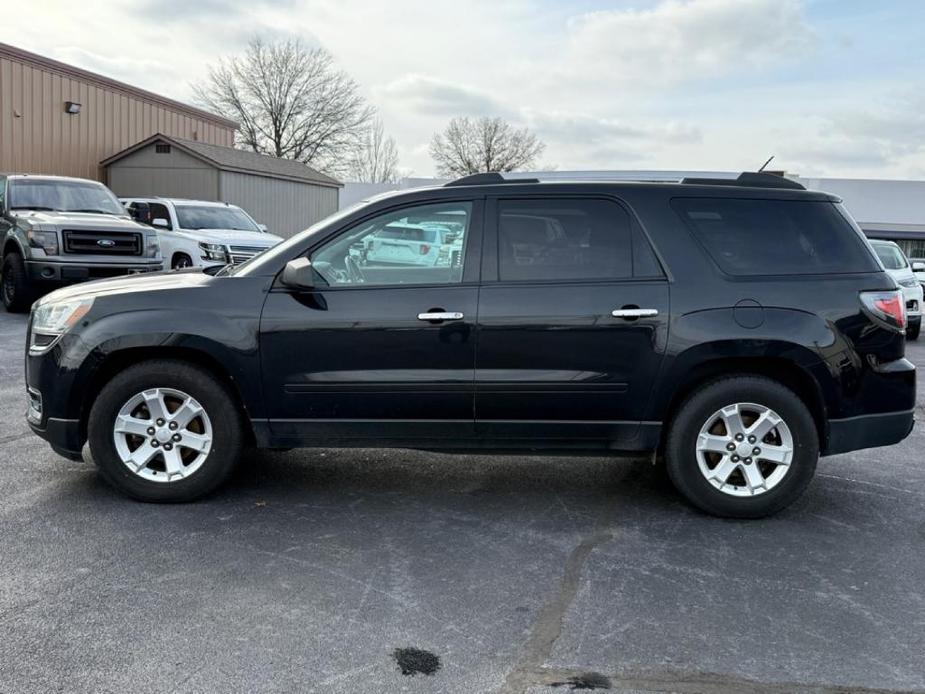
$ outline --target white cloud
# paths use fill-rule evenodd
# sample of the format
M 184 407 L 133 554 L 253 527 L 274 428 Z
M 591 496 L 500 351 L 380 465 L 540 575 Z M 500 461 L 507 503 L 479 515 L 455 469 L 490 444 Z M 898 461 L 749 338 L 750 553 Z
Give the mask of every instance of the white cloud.
M 689 80 L 706 80 L 752 68 L 775 64 L 806 53 L 814 44 L 814 34 L 804 18 L 800 0 L 666 0 L 646 10 L 626 9 L 597 11 L 574 17 L 568 22 L 567 53 L 563 70 L 579 77 L 583 74 L 597 80 L 641 86 L 648 84 L 659 87 Z
M 506 109 L 495 99 L 475 88 L 419 74 L 408 74 L 378 89 L 374 89 L 374 95 L 391 105 L 426 114 L 445 116 L 462 116 L 501 115 Z

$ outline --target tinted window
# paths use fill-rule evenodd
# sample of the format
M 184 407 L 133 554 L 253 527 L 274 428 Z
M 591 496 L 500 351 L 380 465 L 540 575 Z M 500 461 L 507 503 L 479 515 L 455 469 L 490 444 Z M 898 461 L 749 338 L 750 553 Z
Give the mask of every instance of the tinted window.
M 811 201 L 676 198 L 671 203 L 722 270 L 731 275 L 791 275 L 825 273 L 871 272 L 877 269 L 865 242 L 831 202 Z
M 633 259 L 630 218 L 625 209 L 614 202 L 602 200 L 552 199 L 540 200 L 499 200 L 499 272 L 501 280 L 569 280 L 630 278 L 633 274 Z
M 231 230 L 260 231 L 254 222 L 240 209 L 233 207 L 205 206 L 177 205 L 175 207 L 178 225 L 182 229 L 196 230 L 203 229 L 222 229 Z
M 326 244 L 312 255 L 313 266 L 330 285 L 356 285 L 443 284 L 460 282 L 462 278 L 466 243 L 472 214 L 472 204 L 467 201 L 408 207 L 380 215 L 359 224 Z
M 891 244 L 878 243 L 874 242 L 872 245 L 882 263 L 887 270 L 897 270 L 909 267 L 906 259 L 898 247 Z
M 152 223 L 154 219 L 164 219 L 167 223 L 167 229 L 172 229 L 172 226 L 168 209 L 165 204 L 155 203 L 150 204 L 151 217 Z
M 114 195 L 103 185 L 89 181 L 78 181 L 62 179 L 47 179 L 23 178 L 10 181 L 9 200 L 10 209 L 48 210 L 97 213 L 117 215 L 125 215 L 125 209 Z

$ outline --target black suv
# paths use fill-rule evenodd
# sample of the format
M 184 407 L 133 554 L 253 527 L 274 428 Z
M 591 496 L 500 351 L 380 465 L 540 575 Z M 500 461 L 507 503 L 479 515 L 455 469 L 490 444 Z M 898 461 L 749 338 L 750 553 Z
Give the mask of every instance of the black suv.
M 819 456 L 896 443 L 913 427 L 916 370 L 904 357 L 905 311 L 901 293 L 837 198 L 770 174 L 665 183 L 544 183 L 484 173 L 435 188 L 385 195 L 341 212 L 242 265 L 209 274 L 194 270 L 94 282 L 56 291 L 36 304 L 31 317 L 26 370 L 32 428 L 64 456 L 78 458 L 86 441 L 104 478 L 134 498 L 151 501 L 189 501 L 218 487 L 246 447 L 410 447 L 424 449 L 662 454 L 676 488 L 700 509 L 724 516 L 759 517 L 793 503 L 811 480 Z M 408 243 L 389 246 L 397 229 L 437 230 L 412 253 Z

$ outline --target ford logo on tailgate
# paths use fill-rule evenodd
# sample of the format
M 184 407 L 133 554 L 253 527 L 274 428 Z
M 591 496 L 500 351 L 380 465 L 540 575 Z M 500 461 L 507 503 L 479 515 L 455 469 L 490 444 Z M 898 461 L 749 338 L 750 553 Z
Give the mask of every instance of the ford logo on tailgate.
M 98 246 L 106 248 L 110 248 L 116 245 L 116 242 L 110 239 L 100 239 L 96 242 Z

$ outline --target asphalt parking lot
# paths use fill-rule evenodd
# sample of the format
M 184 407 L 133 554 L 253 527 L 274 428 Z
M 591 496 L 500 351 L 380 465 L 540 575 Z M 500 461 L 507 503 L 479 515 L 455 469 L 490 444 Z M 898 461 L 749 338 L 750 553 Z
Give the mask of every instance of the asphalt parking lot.
M 691 510 L 647 461 L 574 458 L 486 457 L 375 450 L 256 453 L 222 492 L 204 502 L 178 506 L 143 505 L 124 499 L 101 482 L 91 465 L 61 460 L 27 429 L 22 374 L 25 318 L 0 313 L 0 693 L 38 692 L 553 692 L 595 687 L 627 692 L 764 692 L 925 691 L 925 426 L 898 446 L 824 459 L 807 494 L 793 507 L 769 520 L 746 522 L 716 520 Z M 925 377 L 925 343 L 908 349 Z M 918 408 L 925 417 L 925 387 L 921 387 Z

